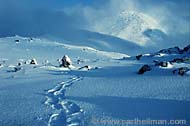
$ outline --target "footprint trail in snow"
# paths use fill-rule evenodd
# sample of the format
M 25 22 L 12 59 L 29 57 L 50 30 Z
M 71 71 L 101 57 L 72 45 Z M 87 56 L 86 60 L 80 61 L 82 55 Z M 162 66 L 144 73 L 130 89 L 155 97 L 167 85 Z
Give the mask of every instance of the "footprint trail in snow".
M 65 82 L 58 83 L 55 87 L 47 91 L 47 96 L 46 94 L 47 101 L 46 99 L 45 104 L 49 106 L 54 109 L 56 113 L 51 115 L 48 122 L 48 126 L 82 126 L 84 122 L 82 121 L 83 117 L 83 113 L 84 113 L 82 109 L 78 105 L 73 102 L 69 101 L 65 98 L 65 94 L 66 88 L 70 87 L 72 84 L 78 81 L 82 80 L 82 77 L 74 77 L 69 80 Z

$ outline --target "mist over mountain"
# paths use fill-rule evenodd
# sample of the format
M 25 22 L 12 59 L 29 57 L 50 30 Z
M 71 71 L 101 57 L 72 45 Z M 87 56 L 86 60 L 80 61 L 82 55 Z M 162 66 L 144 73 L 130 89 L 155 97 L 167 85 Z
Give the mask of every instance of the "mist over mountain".
M 34 0 L 23 0 L 19 1 L 15 0 L 0 0 L 0 37 L 19 35 L 24 36 L 40 36 L 49 34 L 53 35 L 57 34 L 68 34 L 68 31 L 78 30 L 80 29 L 109 35 L 117 37 L 131 41 L 141 46 L 159 46 L 157 45 L 169 46 L 175 44 L 181 46 L 187 43 L 190 39 L 189 35 L 190 31 L 190 15 L 188 12 L 190 9 L 190 2 L 187 0 L 175 1 L 177 0 L 162 0 L 158 1 L 150 0 L 127 0 L 117 1 L 113 0 L 91 1 L 87 1 L 83 0 L 79 2 L 78 1 L 72 2 L 58 0 L 58 1 L 49 0 L 45 1 L 45 0 L 40 1 Z M 164 34 L 164 36 L 152 35 L 156 33 L 154 31 L 151 36 L 143 33 L 149 29 L 157 29 Z

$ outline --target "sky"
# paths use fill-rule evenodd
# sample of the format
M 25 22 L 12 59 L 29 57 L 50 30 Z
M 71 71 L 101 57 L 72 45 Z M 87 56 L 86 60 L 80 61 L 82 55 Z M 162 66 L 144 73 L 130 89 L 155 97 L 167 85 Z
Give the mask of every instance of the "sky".
M 71 29 L 84 29 L 92 31 L 97 32 L 95 28 L 97 24 L 101 22 L 104 18 L 117 15 L 123 10 L 132 11 L 142 12 L 152 17 L 159 22 L 160 26 L 169 34 L 175 35 L 178 34 L 185 36 L 188 36 L 190 32 L 190 0 L 0 0 L 0 37 L 11 36 L 15 35 L 28 36 L 39 36 L 45 34 L 50 34 L 56 32 L 64 32 Z

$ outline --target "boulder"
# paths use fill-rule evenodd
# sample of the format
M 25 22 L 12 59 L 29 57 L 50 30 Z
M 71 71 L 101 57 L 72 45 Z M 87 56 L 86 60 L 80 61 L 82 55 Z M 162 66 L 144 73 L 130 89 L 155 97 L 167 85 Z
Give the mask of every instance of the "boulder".
M 7 68 L 10 68 L 6 71 L 9 72 L 16 72 L 21 70 L 22 68 L 19 66 L 12 66 Z
M 20 62 L 19 61 L 18 66 L 22 66 L 22 62 Z
M 34 58 L 30 60 L 30 64 L 37 65 L 37 60 Z
M 151 69 L 152 68 L 148 65 L 145 65 L 143 66 L 139 69 L 138 74 L 143 74 L 147 71 L 150 71 Z
M 163 61 L 159 63 L 159 66 L 163 67 L 167 67 L 168 66 L 168 62 L 164 61 Z
M 188 57 L 184 57 L 183 60 L 183 62 L 188 63 L 190 63 L 190 58 Z
M 89 70 L 92 68 L 90 66 L 86 65 L 84 66 L 79 68 L 78 70 L 86 70 L 84 69 Z
M 188 57 L 185 57 L 181 58 L 176 58 L 169 62 L 174 63 L 190 63 L 190 58 Z
M 138 59 L 139 61 L 142 56 L 142 54 L 138 55 L 136 57 L 137 61 Z
M 184 51 L 182 50 L 178 47 L 176 45 L 176 47 L 165 49 L 160 50 L 158 53 L 172 54 L 180 54 Z
M 171 61 L 170 62 L 176 63 L 180 63 L 184 62 L 183 58 L 176 58 Z
M 188 46 L 184 47 L 183 52 L 186 53 L 190 53 L 190 43 Z
M 183 67 L 173 70 L 173 74 L 177 74 L 176 73 L 182 76 L 187 72 L 190 71 L 190 69 L 186 67 Z
M 155 66 L 159 66 L 159 63 L 161 63 L 157 60 L 152 61 L 155 63 Z
M 15 41 L 16 43 L 20 42 L 20 40 L 16 39 Z
M 161 62 L 157 60 L 152 61 L 155 63 L 155 66 L 167 67 L 168 66 L 168 62 L 164 61 L 161 61 Z
M 72 62 L 70 58 L 66 55 L 65 54 L 61 60 L 60 68 L 61 67 L 68 67 L 73 64 L 72 63 Z

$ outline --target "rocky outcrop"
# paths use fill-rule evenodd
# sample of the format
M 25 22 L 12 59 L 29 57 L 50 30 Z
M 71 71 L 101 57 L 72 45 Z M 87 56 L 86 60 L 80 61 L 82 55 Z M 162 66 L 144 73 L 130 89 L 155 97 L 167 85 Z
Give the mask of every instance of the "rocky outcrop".
M 138 74 L 144 74 L 146 72 L 151 70 L 151 67 L 149 65 L 145 65 L 143 66 L 139 69 Z
M 173 70 L 173 74 L 177 74 L 176 73 L 182 76 L 189 71 L 190 71 L 190 69 L 186 67 L 183 67 Z

